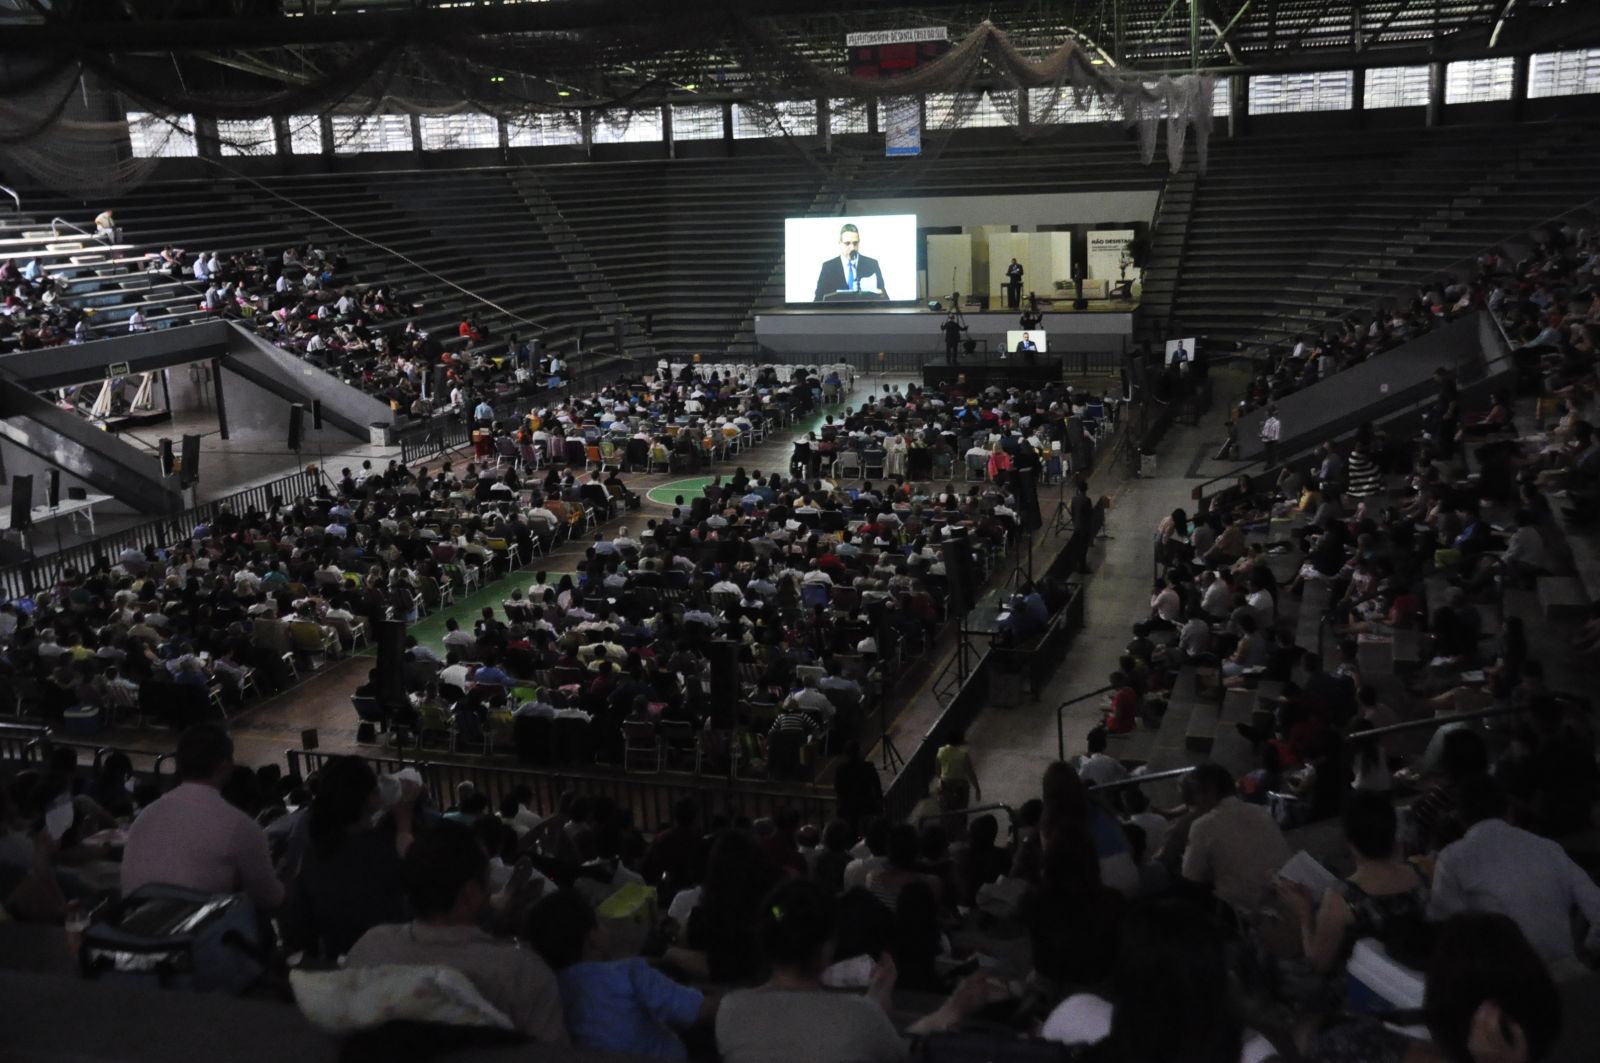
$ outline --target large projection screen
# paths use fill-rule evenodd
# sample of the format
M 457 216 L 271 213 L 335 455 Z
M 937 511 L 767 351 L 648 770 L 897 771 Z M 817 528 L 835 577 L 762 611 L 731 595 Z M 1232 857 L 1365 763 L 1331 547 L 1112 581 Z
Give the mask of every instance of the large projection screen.
M 1048 349 L 1047 334 L 1042 328 L 1032 330 L 1008 330 L 1006 334 L 1005 349 L 1007 353 L 1027 353 L 1018 351 L 1018 346 L 1022 341 L 1024 336 L 1034 343 L 1039 354 L 1046 353 Z
M 791 304 L 845 304 L 865 302 L 910 301 L 917 297 L 916 220 L 915 214 L 848 216 L 829 218 L 791 218 L 785 220 L 785 302 Z M 847 263 L 845 256 L 853 252 L 853 258 Z M 845 230 L 853 225 L 855 233 Z

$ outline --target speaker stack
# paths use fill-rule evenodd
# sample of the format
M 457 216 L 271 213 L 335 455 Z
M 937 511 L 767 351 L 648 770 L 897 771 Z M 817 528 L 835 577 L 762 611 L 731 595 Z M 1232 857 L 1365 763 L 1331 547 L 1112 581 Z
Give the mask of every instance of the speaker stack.
M 32 501 L 33 475 L 17 475 L 12 477 L 11 490 L 11 531 L 24 531 L 32 527 Z

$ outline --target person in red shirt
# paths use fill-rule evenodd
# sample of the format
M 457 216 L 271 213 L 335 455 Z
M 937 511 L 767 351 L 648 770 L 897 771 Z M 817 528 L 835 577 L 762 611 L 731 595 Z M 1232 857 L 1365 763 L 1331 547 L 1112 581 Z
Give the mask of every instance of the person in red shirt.
M 1111 674 L 1110 683 L 1115 689 L 1105 721 L 1105 727 L 1108 732 L 1114 734 L 1128 733 L 1136 728 L 1139 698 L 1137 693 L 1129 683 L 1125 674 L 1119 671 Z

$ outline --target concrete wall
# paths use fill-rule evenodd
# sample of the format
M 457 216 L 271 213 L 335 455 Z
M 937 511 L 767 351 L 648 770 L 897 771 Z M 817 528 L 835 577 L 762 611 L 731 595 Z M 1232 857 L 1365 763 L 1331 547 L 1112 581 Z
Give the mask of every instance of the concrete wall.
M 325 424 L 332 423 L 353 438 L 366 441 L 371 424 L 393 425 L 394 415 L 389 407 L 372 396 L 340 381 L 293 354 L 264 341 L 242 328 L 230 326 L 232 337 L 229 347 L 228 363 L 255 372 L 259 384 L 270 381 L 299 395 L 299 400 L 309 406 L 313 398 L 320 400 L 324 410 Z M 285 425 L 287 413 L 282 413 Z
M 12 483 L 17 475 L 30 475 L 34 477 L 32 500 L 34 506 L 43 505 L 47 500 L 49 473 L 54 466 L 31 452 L 22 448 L 4 435 L 0 435 L 0 459 L 6 475 L 6 483 L 0 486 L 0 508 L 9 509 L 12 499 Z M 121 501 L 113 500 L 96 506 L 96 517 L 133 514 L 136 510 Z M 81 487 L 90 493 L 103 493 L 97 488 L 70 473 L 63 473 L 61 479 L 63 499 L 69 487 Z
M 1120 190 L 1091 193 L 925 197 L 880 197 L 847 199 L 845 214 L 916 213 L 919 227 L 954 226 L 970 227 L 989 224 L 1001 224 L 1029 232 L 1041 225 L 1090 225 L 1104 222 L 1149 221 L 1153 216 L 1160 189 Z M 1136 154 L 1132 156 L 1131 165 L 1138 166 Z M 997 184 L 1004 176 L 997 175 Z
M 0 433 L 20 448 L 25 448 L 65 474 L 75 476 L 97 492 L 108 494 L 147 514 L 175 513 L 183 507 L 175 482 L 163 480 L 157 460 L 112 434 L 99 430 L 75 413 L 66 411 L 20 385 L 0 379 Z
M 122 333 L 83 344 L 60 346 L 43 351 L 7 356 L 5 367 L 8 375 L 36 391 L 103 378 L 108 365 L 126 362 L 134 373 L 184 360 L 196 360 L 219 356 L 228 350 L 230 329 L 224 322 L 215 321 L 137 334 Z

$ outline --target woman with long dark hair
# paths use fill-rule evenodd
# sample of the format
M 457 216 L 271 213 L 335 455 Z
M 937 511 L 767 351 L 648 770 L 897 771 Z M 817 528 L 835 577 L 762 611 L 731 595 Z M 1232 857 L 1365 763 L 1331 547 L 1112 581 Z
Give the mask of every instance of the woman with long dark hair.
M 700 900 L 688 918 L 686 942 L 690 952 L 702 954 L 697 963 L 692 960 L 686 966 L 702 968 L 713 981 L 733 981 L 754 976 L 760 968 L 760 947 L 757 932 L 757 918 L 761 899 L 776 877 L 756 838 L 747 832 L 731 830 L 721 835 L 711 848 Z
M 331 758 L 319 772 L 316 793 L 309 810 L 309 847 L 285 913 L 285 931 L 290 940 L 313 955 L 331 958 L 343 955 L 369 929 L 377 924 L 403 922 L 410 918 L 402 877 L 402 858 L 411 845 L 414 807 L 418 792 L 413 782 L 392 787 L 391 801 L 383 801 L 376 775 L 365 760 L 355 755 Z

